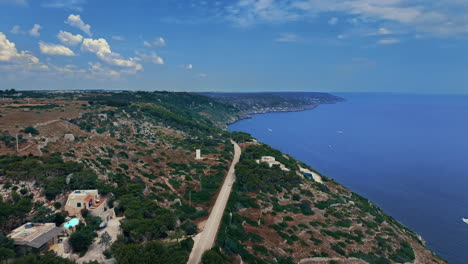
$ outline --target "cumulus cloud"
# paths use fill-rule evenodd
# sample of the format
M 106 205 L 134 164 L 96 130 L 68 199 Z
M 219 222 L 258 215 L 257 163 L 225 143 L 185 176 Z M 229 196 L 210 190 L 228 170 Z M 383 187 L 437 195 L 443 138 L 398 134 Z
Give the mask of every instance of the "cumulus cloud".
M 193 65 L 191 64 L 189 64 L 185 66 L 185 69 L 189 70 L 193 69 Z
M 73 46 L 77 45 L 81 43 L 83 39 L 83 36 L 79 34 L 74 35 L 71 33 L 64 31 L 60 31 L 57 36 L 57 37 L 62 44 L 69 46 Z
M 46 43 L 42 42 L 39 42 L 39 46 L 41 53 L 51 55 L 73 56 L 75 55 L 73 51 L 67 47 L 66 47 L 62 45 Z
M 66 21 L 64 22 L 66 23 L 73 27 L 75 27 L 81 30 L 89 36 L 93 35 L 92 34 L 91 31 L 91 27 L 89 24 L 85 24 L 79 15 L 70 14 Z
M 16 65 L 31 66 L 35 65 L 39 67 L 45 67 L 45 65 L 40 64 L 39 59 L 31 54 L 27 51 L 20 51 L 19 53 L 14 42 L 9 41 L 4 33 L 0 32 L 0 62 L 6 62 L 11 63 Z
M 395 38 L 385 38 L 387 39 L 382 39 L 377 42 L 380 44 L 387 45 L 400 43 L 400 40 Z
M 39 37 L 40 36 L 40 32 L 39 31 L 42 27 L 38 24 L 34 24 L 33 28 L 30 29 L 28 33 L 30 33 L 28 34 L 35 37 Z
M 155 64 L 160 64 L 160 65 L 164 64 L 164 62 L 163 58 L 159 57 L 155 52 L 148 53 L 136 52 L 136 54 L 140 60 L 147 61 L 154 63 Z
M 151 47 L 155 46 L 158 47 L 162 47 L 166 46 L 166 40 L 164 38 L 160 37 L 159 37 L 152 41 L 143 41 L 143 45 L 146 47 Z
M 138 63 L 132 58 L 128 59 L 124 59 L 117 53 L 112 52 L 109 44 L 104 38 L 94 39 L 89 38 L 85 38 L 82 43 L 81 50 L 89 52 L 96 54 L 97 57 L 108 64 L 121 67 L 130 68 L 136 71 L 142 70 L 142 65 Z
M 281 34 L 277 39 L 274 40 L 277 42 L 295 42 L 299 41 L 299 37 L 295 34 L 291 33 L 283 33 L 285 34 Z

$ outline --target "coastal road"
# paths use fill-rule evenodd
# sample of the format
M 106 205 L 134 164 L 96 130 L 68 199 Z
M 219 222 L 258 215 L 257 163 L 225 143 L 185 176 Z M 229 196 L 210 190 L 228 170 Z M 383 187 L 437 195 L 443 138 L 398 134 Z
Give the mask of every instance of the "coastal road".
M 222 186 L 214 206 L 212 209 L 208 219 L 206 222 L 202 232 L 198 234 L 195 238 L 195 242 L 190 255 L 189 259 L 187 263 L 190 264 L 200 264 L 202 256 L 205 251 L 209 250 L 213 247 L 216 237 L 222 218 L 227 203 L 232 189 L 232 186 L 235 180 L 235 166 L 238 162 L 241 154 L 241 150 L 239 146 L 235 141 L 231 141 L 234 146 L 234 155 L 232 163 Z

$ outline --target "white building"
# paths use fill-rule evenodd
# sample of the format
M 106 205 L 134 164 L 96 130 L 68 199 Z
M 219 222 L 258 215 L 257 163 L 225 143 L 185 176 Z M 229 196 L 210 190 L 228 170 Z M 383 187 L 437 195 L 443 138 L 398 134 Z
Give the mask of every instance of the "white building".
M 260 160 L 256 160 L 256 161 L 259 165 L 261 161 L 263 164 L 263 162 L 268 164 L 270 168 L 274 165 L 278 165 L 281 169 L 282 170 L 287 172 L 291 171 L 285 165 L 275 160 L 275 158 L 271 156 L 262 156 Z
M 64 209 L 71 216 L 77 216 L 81 215 L 81 210 L 85 209 L 89 210 L 90 214 L 96 216 L 101 216 L 105 210 L 106 204 L 106 199 L 100 197 L 97 190 L 75 190 L 69 195 L 66 203 Z
M 75 136 L 72 134 L 65 134 L 64 137 L 65 140 L 74 141 L 75 140 Z

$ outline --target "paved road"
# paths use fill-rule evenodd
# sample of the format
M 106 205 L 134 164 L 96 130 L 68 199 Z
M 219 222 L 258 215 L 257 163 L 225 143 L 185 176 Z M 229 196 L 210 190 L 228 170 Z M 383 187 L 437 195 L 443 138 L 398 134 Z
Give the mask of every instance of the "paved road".
M 200 264 L 202 256 L 205 251 L 209 250 L 213 247 L 216 237 L 222 218 L 227 203 L 231 192 L 232 186 L 235 180 L 235 166 L 238 162 L 241 154 L 241 150 L 237 143 L 233 142 L 235 152 L 233 160 L 230 168 L 222 186 L 218 196 L 215 204 L 211 212 L 202 232 L 198 235 L 188 261 L 187 264 Z

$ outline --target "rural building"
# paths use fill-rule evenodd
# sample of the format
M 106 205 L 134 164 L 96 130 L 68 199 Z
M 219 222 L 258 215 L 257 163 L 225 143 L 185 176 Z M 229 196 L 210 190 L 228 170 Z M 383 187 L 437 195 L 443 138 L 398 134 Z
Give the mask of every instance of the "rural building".
M 81 210 L 85 209 L 89 210 L 89 213 L 96 216 L 100 216 L 106 209 L 106 198 L 101 198 L 97 190 L 75 190 L 69 195 L 66 203 L 64 209 L 71 216 L 76 216 L 81 215 Z
M 322 177 L 316 173 L 310 170 L 305 168 L 299 167 L 300 171 L 305 177 L 309 179 L 313 179 L 315 181 L 323 184 Z
M 63 229 L 62 227 L 56 227 L 55 223 L 27 223 L 12 231 L 8 236 L 14 241 L 14 246 L 24 247 L 28 249 L 37 249 L 42 250 L 46 249 L 50 246 L 58 243 L 58 236 L 62 233 Z
M 74 141 L 75 139 L 74 135 L 72 134 L 65 134 L 64 137 L 65 140 Z
M 107 114 L 98 114 L 100 120 L 102 121 L 106 121 L 108 118 Z
M 282 170 L 288 172 L 291 170 L 287 168 L 285 168 L 287 167 L 283 164 L 275 160 L 275 158 L 271 156 L 262 156 L 260 160 L 256 160 L 256 161 L 258 164 L 262 162 L 263 164 L 263 162 L 268 164 L 270 168 L 274 165 L 278 165 L 281 169 Z
M 198 160 L 202 159 L 201 154 L 201 150 L 200 149 L 196 149 L 196 158 L 194 159 Z

